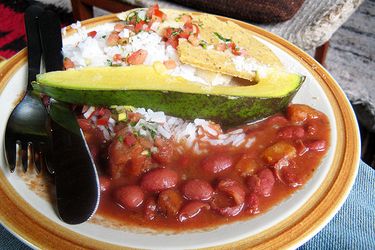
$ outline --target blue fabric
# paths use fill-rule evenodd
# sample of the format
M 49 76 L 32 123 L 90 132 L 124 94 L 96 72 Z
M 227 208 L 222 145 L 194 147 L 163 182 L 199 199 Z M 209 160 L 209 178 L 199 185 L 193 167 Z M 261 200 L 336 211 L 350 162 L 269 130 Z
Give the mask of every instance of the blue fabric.
M 348 249 L 364 250 L 375 249 L 375 171 L 370 167 L 361 161 L 360 163 L 358 175 L 353 188 L 347 200 L 341 209 L 327 226 L 322 229 L 318 234 L 297 250 L 324 249 L 337 249 L 341 250 Z M 30 249 L 0 225 L 0 249 L 5 249 L 9 250 L 18 249 Z

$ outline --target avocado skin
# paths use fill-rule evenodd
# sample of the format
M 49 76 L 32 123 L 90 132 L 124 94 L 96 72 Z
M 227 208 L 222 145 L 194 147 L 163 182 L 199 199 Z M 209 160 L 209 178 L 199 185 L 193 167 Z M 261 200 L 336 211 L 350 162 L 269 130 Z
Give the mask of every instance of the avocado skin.
M 267 98 L 253 97 L 245 97 L 214 95 L 197 94 L 169 91 L 145 90 L 86 90 L 66 89 L 41 85 L 34 83 L 33 86 L 35 90 L 44 93 L 57 100 L 64 101 L 70 103 L 91 105 L 95 106 L 126 105 L 148 108 L 158 111 L 160 110 L 169 115 L 191 120 L 198 118 L 208 119 L 227 127 L 230 126 L 235 126 L 270 116 L 285 109 L 296 93 L 304 81 L 304 77 L 301 77 L 300 85 L 283 97 L 271 97 Z

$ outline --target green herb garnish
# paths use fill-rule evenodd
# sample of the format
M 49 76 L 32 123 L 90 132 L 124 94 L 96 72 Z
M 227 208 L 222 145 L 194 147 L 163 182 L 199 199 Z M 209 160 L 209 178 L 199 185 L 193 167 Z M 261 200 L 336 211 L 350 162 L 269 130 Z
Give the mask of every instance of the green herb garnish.
M 224 38 L 223 36 L 216 32 L 213 32 L 214 36 L 215 35 L 221 40 L 227 43 L 227 42 L 231 42 L 232 40 L 228 38 Z
M 199 45 L 205 49 L 207 49 L 207 45 L 208 45 L 206 41 L 202 40 L 201 40 L 199 44 Z
M 123 143 L 124 139 L 122 135 L 119 135 L 117 138 L 117 140 L 121 143 Z

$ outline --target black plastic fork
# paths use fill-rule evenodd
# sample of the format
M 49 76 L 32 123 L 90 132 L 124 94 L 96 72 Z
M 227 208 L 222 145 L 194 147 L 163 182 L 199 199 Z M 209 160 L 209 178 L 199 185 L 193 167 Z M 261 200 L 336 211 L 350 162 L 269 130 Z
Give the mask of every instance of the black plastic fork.
M 35 80 L 36 76 L 40 72 L 42 49 L 40 39 L 38 21 L 43 12 L 43 8 L 37 5 L 32 5 L 25 11 L 25 23 L 27 39 L 28 55 L 28 81 L 25 95 L 22 100 L 15 108 L 12 112 L 8 120 L 5 135 L 5 151 L 10 171 L 13 172 L 18 164 L 22 162 L 23 171 L 26 172 L 29 166 L 34 164 L 38 173 L 45 165 L 50 173 L 53 173 L 53 169 L 50 166 L 48 158 L 51 154 L 51 145 L 49 133 L 49 123 L 47 111 L 39 95 L 33 92 L 31 82 Z

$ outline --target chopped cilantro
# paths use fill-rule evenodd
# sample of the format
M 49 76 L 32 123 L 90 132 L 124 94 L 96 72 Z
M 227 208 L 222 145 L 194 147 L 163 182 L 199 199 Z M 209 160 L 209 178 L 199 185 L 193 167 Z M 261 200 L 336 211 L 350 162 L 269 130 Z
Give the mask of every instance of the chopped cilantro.
M 105 39 L 106 37 L 106 35 L 103 35 L 102 38 Z
M 112 66 L 112 61 L 109 59 L 107 59 L 107 62 L 108 66 Z
M 201 40 L 199 44 L 199 45 L 205 49 L 207 49 L 207 45 L 208 45 L 206 41 L 202 40 Z
M 117 137 L 117 140 L 121 143 L 123 143 L 124 139 L 122 135 L 121 135 Z
M 215 35 L 221 40 L 227 43 L 227 42 L 231 42 L 232 40 L 228 38 L 224 38 L 223 36 L 216 32 L 213 32 L 214 36 Z

